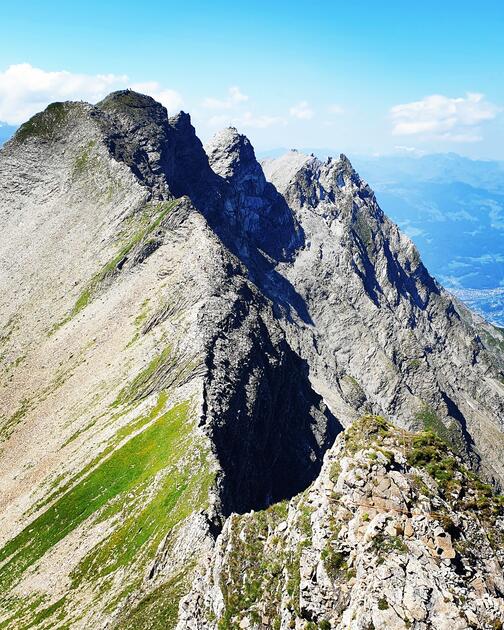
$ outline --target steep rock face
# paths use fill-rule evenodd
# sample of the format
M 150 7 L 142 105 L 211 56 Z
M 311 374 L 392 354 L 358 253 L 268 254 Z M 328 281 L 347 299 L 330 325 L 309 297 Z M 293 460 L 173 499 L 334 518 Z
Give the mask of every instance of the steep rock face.
M 293 251 L 302 244 L 302 235 L 291 211 L 283 198 L 265 178 L 261 167 L 255 157 L 254 151 L 248 139 L 233 128 L 228 128 L 217 134 L 205 147 L 211 168 L 220 178 L 220 189 L 221 203 L 215 204 L 207 210 L 210 220 L 215 219 L 215 228 L 232 248 L 250 265 L 254 256 L 260 253 L 268 259 L 262 263 L 284 260 L 292 255 Z
M 0 546 L 1 624 L 42 627 L 175 627 L 180 597 L 187 592 L 199 562 L 212 552 L 214 541 L 230 513 L 262 508 L 300 493 L 318 476 L 324 455 L 340 429 L 367 410 L 381 412 L 410 428 L 430 427 L 452 442 L 467 461 L 498 482 L 502 479 L 502 333 L 477 321 L 429 277 L 412 245 L 383 214 L 370 191 L 344 158 L 324 164 L 296 153 L 261 168 L 247 139 L 232 128 L 221 132 L 204 150 L 186 113 L 168 119 L 166 110 L 152 99 L 129 91 L 114 93 L 97 105 L 59 102 L 27 122 L 0 152 L 0 309 L 0 419 Z
M 474 465 L 481 465 L 488 478 L 503 479 L 503 461 L 501 436 L 504 414 L 502 353 L 492 353 L 501 338 L 501 330 L 475 325 L 469 313 L 430 277 L 412 243 L 385 217 L 369 187 L 360 179 L 344 156 L 321 164 L 319 160 L 293 152 L 282 158 L 264 163 L 265 173 L 286 199 L 305 235 L 305 244 L 292 263 L 277 266 L 277 270 L 288 280 L 306 304 L 313 326 L 286 325 L 288 337 L 309 364 L 313 382 L 344 425 L 365 409 L 383 414 L 408 428 L 436 427 Z
M 479 482 L 432 432 L 413 434 L 397 429 L 380 418 L 369 416 L 357 421 L 339 437 L 326 457 L 319 479 L 301 495 L 262 512 L 229 518 L 205 569 L 181 605 L 180 629 L 244 628 L 257 629 L 319 628 L 348 629 L 374 628 L 403 629 L 499 628 L 504 620 L 503 538 L 504 534 L 504 498 L 492 495 L 491 487 Z
M 207 358 L 208 378 L 205 384 L 205 420 L 224 473 L 222 484 L 223 514 L 260 508 L 298 492 L 314 479 L 319 472 L 323 454 L 342 427 L 310 385 L 307 366 L 289 347 L 281 330 L 273 318 L 271 308 L 255 298 L 251 287 L 243 285 L 236 294 L 224 294 L 225 310 L 220 312 L 217 300 L 210 304 L 214 318 L 217 313 L 223 316 L 215 321 L 215 336 L 209 346 Z
M 185 113 L 168 120 L 165 109 L 148 97 L 120 91 L 96 106 L 79 103 L 55 104 L 25 124 L 0 156 L 1 288 L 1 523 L 0 575 L 2 587 L 2 622 L 8 626 L 65 623 L 84 628 L 124 624 L 155 596 L 175 621 L 177 604 L 198 559 L 229 512 L 265 506 L 272 500 L 291 496 L 314 479 L 339 425 L 311 387 L 303 361 L 291 350 L 267 300 L 249 279 L 247 267 L 225 245 L 206 220 L 208 206 L 215 205 L 227 183 L 213 171 Z

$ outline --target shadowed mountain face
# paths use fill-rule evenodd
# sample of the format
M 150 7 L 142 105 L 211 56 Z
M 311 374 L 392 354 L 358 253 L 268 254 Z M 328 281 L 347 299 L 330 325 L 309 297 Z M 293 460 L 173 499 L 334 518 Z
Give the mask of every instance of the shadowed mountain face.
M 411 241 L 382 213 L 373 194 L 344 156 L 324 162 L 295 152 L 260 165 L 248 140 L 234 129 L 225 129 L 203 148 L 186 113 L 168 119 L 165 109 L 149 97 L 125 91 L 112 94 L 99 104 L 56 103 L 24 124 L 0 152 L 0 305 L 1 327 L 0 444 L 0 584 L 4 599 L 0 621 L 13 628 L 20 622 L 42 627 L 58 618 L 72 627 L 145 627 L 144 613 L 160 627 L 174 627 L 180 596 L 187 591 L 200 559 L 212 551 L 216 536 L 231 513 L 259 510 L 303 491 L 318 477 L 324 456 L 340 431 L 366 412 L 378 413 L 409 429 L 429 428 L 442 436 L 465 462 L 499 486 L 504 480 L 502 451 L 504 406 L 503 332 L 477 319 L 430 277 Z

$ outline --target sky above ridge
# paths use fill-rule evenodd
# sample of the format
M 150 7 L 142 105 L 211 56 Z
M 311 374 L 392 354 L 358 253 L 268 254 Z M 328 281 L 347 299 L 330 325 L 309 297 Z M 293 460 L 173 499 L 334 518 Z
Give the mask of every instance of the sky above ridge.
M 377 154 L 395 152 L 415 153 L 452 151 L 474 158 L 504 159 L 504 5 L 503 1 L 425 0 L 421 3 L 362 1 L 358 3 L 320 0 L 241 3 L 224 0 L 211 3 L 192 0 L 177 2 L 152 0 L 147 3 L 111 0 L 75 2 L 25 0 L 21 3 L 5 2 L 0 23 L 0 122 L 19 124 L 54 100 L 80 99 L 95 102 L 112 90 L 129 87 L 154 95 L 173 113 L 181 109 L 190 112 L 198 133 L 203 140 L 230 123 L 249 136 L 258 151 L 278 147 L 326 147 L 349 153 Z

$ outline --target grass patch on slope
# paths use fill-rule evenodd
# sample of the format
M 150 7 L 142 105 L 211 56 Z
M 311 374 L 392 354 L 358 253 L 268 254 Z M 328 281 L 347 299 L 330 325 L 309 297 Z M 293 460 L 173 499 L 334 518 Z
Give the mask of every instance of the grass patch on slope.
M 69 479 L 61 486 L 61 482 L 65 479 L 66 475 L 60 475 L 54 479 L 48 494 L 44 499 L 35 504 L 30 513 L 34 513 L 46 505 L 50 504 L 54 500 L 60 495 L 66 492 L 91 470 L 94 468 L 118 446 L 121 442 L 134 433 L 140 431 L 143 427 L 151 422 L 160 415 L 165 406 L 168 396 L 167 391 L 161 391 L 154 406 L 147 411 L 136 418 L 131 422 L 119 429 L 111 441 L 101 453 L 80 471 Z M 75 432 L 64 445 L 65 446 L 78 438 L 81 432 Z M 123 413 L 118 413 L 113 419 L 123 415 Z M 84 430 L 88 430 L 91 426 L 87 426 Z
M 87 307 L 92 300 L 97 290 L 103 281 L 118 270 L 120 264 L 132 251 L 137 246 L 143 241 L 147 239 L 149 235 L 157 229 L 170 210 L 177 204 L 177 199 L 171 202 L 158 204 L 155 208 L 154 214 L 149 220 L 148 224 L 132 234 L 115 256 L 102 267 L 91 279 L 78 297 L 69 315 L 59 322 L 51 329 L 49 335 L 53 334 L 60 328 Z
M 420 423 L 425 431 L 429 431 L 437 435 L 449 445 L 454 446 L 453 441 L 453 437 L 449 429 L 444 424 L 433 409 L 429 405 L 425 405 L 422 409 L 415 414 L 415 420 Z
M 5 592 L 17 582 L 25 570 L 32 566 L 50 549 L 87 519 L 115 498 L 122 497 L 110 512 L 118 511 L 128 500 L 128 495 L 146 487 L 158 473 L 180 458 L 182 444 L 186 442 L 191 429 L 187 417 L 189 402 L 184 402 L 167 412 L 141 433 L 136 435 L 113 453 L 0 550 L 0 590 Z M 157 500 L 168 510 L 174 507 L 181 495 L 171 491 Z M 142 534 L 134 544 L 142 542 Z
M 73 164 L 73 175 L 78 176 L 83 175 L 89 168 L 92 162 L 92 150 L 96 144 L 96 140 L 93 140 L 88 142 L 85 146 L 79 153 L 76 157 Z
M 156 413 L 162 414 L 145 428 L 107 456 L 102 453 L 96 466 L 65 492 L 47 510 L 0 550 L 0 603 L 11 616 L 0 623 L 0 627 L 31 627 L 39 616 L 62 620 L 71 627 L 76 620 L 71 618 L 72 600 L 78 601 L 82 584 L 92 584 L 95 600 L 86 605 L 87 610 L 95 605 L 113 612 L 126 597 L 139 589 L 163 539 L 193 512 L 207 507 L 209 491 L 216 477 L 210 464 L 208 445 L 195 432 L 189 417 L 190 402 L 186 401 L 163 413 L 167 393 L 162 392 L 154 408 L 140 420 L 145 421 Z M 109 522 L 110 532 L 88 552 L 70 574 L 71 584 L 65 597 L 68 608 L 34 605 L 23 599 L 13 598 L 10 591 L 26 570 L 33 568 L 46 552 L 82 524 L 86 528 L 78 535 L 84 539 L 90 527 L 101 522 Z M 163 591 L 166 602 L 171 601 L 172 612 L 164 611 L 163 618 L 173 615 L 182 592 L 181 585 L 169 582 Z M 124 427 L 121 431 L 125 435 L 131 427 Z M 117 583 L 117 570 L 122 579 Z M 79 614 L 86 614 L 81 608 Z
M 60 102 L 56 102 L 51 104 L 42 112 L 36 114 L 20 127 L 17 131 L 14 137 L 17 142 L 22 142 L 30 138 L 35 138 L 50 139 L 57 127 L 61 125 L 66 121 L 70 105 Z
M 170 372 L 171 368 L 175 367 L 170 386 L 176 385 L 177 379 L 183 378 L 192 370 L 194 366 L 175 359 L 171 354 L 171 346 L 167 345 L 159 354 L 155 355 L 148 365 L 135 376 L 120 392 L 110 407 L 109 413 L 120 407 L 122 408 L 114 412 L 108 422 L 114 422 L 126 413 L 136 407 L 141 400 L 152 394 L 155 389 L 160 389 L 156 403 L 149 409 L 140 414 L 118 430 L 113 438 L 99 456 L 86 465 L 83 470 L 74 475 L 61 485 L 62 478 L 56 480 L 50 488 L 46 497 L 35 505 L 29 513 L 32 513 L 49 504 L 58 496 L 73 486 L 130 435 L 140 430 L 159 416 L 164 409 L 168 398 L 168 390 L 160 383 L 158 378 L 161 373 Z M 107 415 L 105 413 L 77 431 L 65 442 L 64 447 L 76 440 L 83 433 L 91 428 L 99 419 L 103 419 Z
M 171 630 L 175 627 L 177 622 L 179 601 L 189 589 L 188 576 L 190 572 L 191 566 L 188 571 L 181 572 L 168 581 L 157 588 L 141 600 L 139 604 L 129 612 L 125 614 L 123 618 L 116 626 L 116 630 Z
M 159 370 L 165 369 L 170 360 L 171 350 L 171 346 L 166 346 L 161 353 L 155 356 L 149 363 L 146 368 L 139 373 L 132 381 L 121 390 L 112 405 L 114 407 L 125 404 L 140 399 L 145 396 L 152 385 L 152 381 Z M 172 361 L 175 365 L 175 360 L 172 356 Z

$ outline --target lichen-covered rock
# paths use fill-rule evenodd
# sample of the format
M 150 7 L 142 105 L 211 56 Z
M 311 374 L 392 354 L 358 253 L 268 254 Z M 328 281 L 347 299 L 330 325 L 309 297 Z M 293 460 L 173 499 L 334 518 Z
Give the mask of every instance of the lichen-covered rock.
M 320 476 L 312 486 L 291 501 L 272 506 L 265 511 L 230 517 L 217 541 L 216 548 L 189 595 L 182 600 L 179 629 L 265 628 L 399 629 L 500 628 L 504 622 L 504 499 L 478 480 L 433 432 L 414 434 L 394 427 L 380 417 L 364 416 L 343 433 L 327 455 Z

